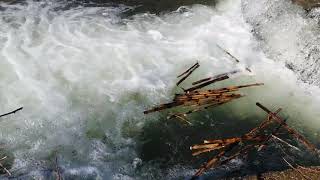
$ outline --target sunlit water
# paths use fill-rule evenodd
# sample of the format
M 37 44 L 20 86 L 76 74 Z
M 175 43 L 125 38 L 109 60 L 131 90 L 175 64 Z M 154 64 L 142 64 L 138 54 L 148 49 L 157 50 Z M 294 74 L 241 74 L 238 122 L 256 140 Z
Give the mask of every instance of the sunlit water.
M 121 14 L 132 7 L 82 7 L 64 8 L 64 3 L 48 2 L 28 2 L 24 4 L 9 5 L 4 3 L 0 3 L 0 110 L 5 113 L 23 105 L 23 111 L 1 119 L 0 138 L 4 145 L 5 154 L 11 156 L 13 161 L 11 170 L 16 177 L 53 178 L 56 156 L 65 178 L 100 179 L 164 179 L 187 177 L 193 174 L 197 165 L 178 163 L 193 157 L 185 157 L 189 152 L 189 144 L 200 142 L 204 138 L 213 138 L 209 132 L 213 131 L 221 136 L 230 133 L 237 136 L 261 121 L 265 114 L 255 106 L 255 102 L 260 101 L 274 111 L 280 106 L 284 109 L 282 116 L 289 117 L 288 123 L 310 138 L 313 142 L 318 143 L 320 122 L 319 99 L 319 76 L 317 59 L 319 55 L 317 39 L 319 35 L 316 10 L 313 17 L 307 16 L 302 9 L 287 2 L 251 1 L 230 0 L 220 2 L 214 7 L 199 5 L 182 7 L 175 11 L 158 16 L 146 13 L 137 14 L 133 16 L 122 18 Z M 143 110 L 153 105 L 167 101 L 180 89 L 175 88 L 176 75 L 198 60 L 201 67 L 184 86 L 197 79 L 224 72 L 240 69 L 244 71 L 225 83 L 220 83 L 215 86 L 264 82 L 265 86 L 244 90 L 245 98 L 192 118 L 196 131 L 190 127 L 183 127 L 163 120 L 166 113 L 142 114 Z M 172 126 L 183 133 L 190 132 L 190 141 L 175 139 L 175 132 L 168 133 Z M 216 45 L 226 49 L 242 61 L 238 65 Z M 169 164 L 161 161 L 165 156 L 163 152 L 168 153 L 171 159 Z M 184 157 L 179 156 L 181 148 L 185 150 Z M 245 67 L 252 69 L 252 73 L 245 72 Z

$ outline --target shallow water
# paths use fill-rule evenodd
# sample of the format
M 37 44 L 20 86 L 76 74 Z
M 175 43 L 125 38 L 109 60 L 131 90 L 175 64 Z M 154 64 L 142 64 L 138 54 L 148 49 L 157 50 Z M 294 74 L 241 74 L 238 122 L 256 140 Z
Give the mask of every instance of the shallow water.
M 5 145 L 6 153 L 13 157 L 12 171 L 17 177 L 28 178 L 53 178 L 54 161 L 56 157 L 66 179 L 168 179 L 189 177 L 203 160 L 192 158 L 189 149 L 191 144 L 200 142 L 204 138 L 223 137 L 241 134 L 260 122 L 266 115 L 254 105 L 257 100 L 275 111 L 279 106 L 284 109 L 282 116 L 289 117 L 288 123 L 300 131 L 315 143 L 319 145 L 319 93 L 317 69 L 315 75 L 305 77 L 303 71 L 311 71 L 310 64 L 318 66 L 316 60 L 298 58 L 304 54 L 300 44 L 310 43 L 305 48 L 311 52 L 318 42 L 305 37 L 319 36 L 319 32 L 312 29 L 317 28 L 317 11 L 311 18 L 300 8 L 285 1 L 277 4 L 267 1 L 262 4 L 236 0 L 218 2 L 215 6 L 197 5 L 181 7 L 174 11 L 159 14 L 143 13 L 127 16 L 135 7 L 125 5 L 85 6 L 66 6 L 65 2 L 47 1 L 10 4 L 0 3 L 0 79 L 0 112 L 6 112 L 20 106 L 24 107 L 23 111 L 2 119 L 1 123 L 0 138 Z M 167 101 L 180 89 L 175 88 L 176 75 L 195 62 L 199 60 L 201 67 L 185 85 L 197 79 L 224 72 L 239 69 L 243 72 L 224 83 L 219 83 L 214 87 L 221 87 L 225 85 L 264 82 L 266 86 L 242 90 L 247 97 L 218 108 L 192 116 L 193 127 L 184 127 L 174 122 L 165 121 L 166 112 L 143 115 L 143 110 L 153 105 Z M 250 171 L 277 169 L 279 162 L 274 158 L 260 169 L 254 164 Z M 217 43 L 241 60 L 241 64 L 235 64 L 233 60 L 217 47 Z M 246 164 L 240 160 L 232 164 L 236 170 Z M 303 26 L 311 31 L 298 30 L 290 31 L 295 27 L 300 27 L 303 21 Z M 294 68 L 288 68 L 289 60 L 294 64 Z M 277 16 L 283 17 L 284 28 Z M 252 73 L 245 72 L 245 67 L 252 69 Z M 320 56 L 315 50 L 313 56 Z

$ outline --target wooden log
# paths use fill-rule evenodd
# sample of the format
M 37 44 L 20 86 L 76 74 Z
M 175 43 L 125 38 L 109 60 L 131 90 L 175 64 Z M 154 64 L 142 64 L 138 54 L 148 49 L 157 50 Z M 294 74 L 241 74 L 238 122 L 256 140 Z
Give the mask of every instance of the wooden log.
M 207 94 L 195 95 L 191 95 L 181 96 L 174 99 L 174 101 L 179 102 L 192 101 L 207 100 L 211 99 L 212 100 L 221 100 L 225 98 L 236 97 L 240 96 L 242 94 L 228 93 L 222 93 L 218 94 Z
M 220 46 L 218 45 L 216 46 L 219 48 L 232 58 L 234 60 L 238 63 L 240 63 L 240 60 L 234 56 L 229 52 Z M 248 72 L 252 72 L 247 66 L 246 69 Z
M 220 158 L 224 156 L 226 151 L 223 151 L 221 152 L 215 157 L 211 159 L 203 166 L 198 170 L 192 178 L 193 179 L 197 178 L 198 177 L 202 174 L 203 174 L 203 172 L 210 168 L 218 165 L 219 163 Z
M 176 77 L 178 77 L 178 78 L 186 74 L 196 67 L 196 66 L 200 66 L 198 62 L 196 62 L 196 63 L 184 72 Z
M 191 125 L 193 124 L 189 121 L 188 120 L 186 117 L 186 115 L 182 113 L 178 113 L 171 115 L 166 118 L 169 119 L 177 118 L 183 122 L 184 123 L 189 124 L 187 125 Z
M 209 108 L 215 107 L 226 103 L 234 99 L 237 99 L 235 98 L 232 99 L 220 102 L 216 102 L 203 107 L 204 106 L 198 105 L 200 106 L 202 106 L 192 110 L 190 110 L 184 113 L 179 113 L 168 116 L 167 119 L 169 119 L 176 118 L 174 117 L 178 114 L 180 114 L 186 117 L 189 114 L 203 110 L 205 110 Z
M 192 153 L 192 156 L 196 156 L 201 154 L 210 152 L 221 148 L 224 148 L 224 146 L 220 146 L 220 147 L 209 149 L 211 148 L 207 149 L 201 149 L 197 151 Z
M 201 84 L 199 84 L 190 88 L 186 89 L 185 92 L 189 92 L 205 87 L 216 82 L 222 81 L 230 78 L 229 77 L 228 75 L 224 75 L 224 76 L 219 77 L 215 79 L 213 79 L 209 81 L 207 81 Z
M 260 86 L 265 84 L 263 83 L 255 83 L 251 84 L 235 86 L 231 86 L 223 88 L 218 89 L 214 89 L 202 91 L 188 91 L 188 88 L 186 91 L 187 94 L 198 94 L 210 92 L 211 93 L 220 93 L 227 92 L 236 91 L 242 88 L 252 87 L 255 86 Z
M 271 122 L 272 124 L 272 118 L 269 114 L 268 117 L 257 127 L 253 129 L 244 136 L 252 136 L 256 135 L 258 131 L 260 131 L 270 124 Z M 277 114 L 283 109 L 280 108 L 274 113 Z
M 303 136 L 295 130 L 291 128 L 286 124 L 284 120 L 283 120 L 274 113 L 272 112 L 264 106 L 258 102 L 257 101 L 256 105 L 266 112 L 270 115 L 271 115 L 273 119 L 281 125 L 291 134 L 298 140 L 303 144 L 310 150 L 314 152 L 318 153 L 318 149 L 310 142 Z
M 225 145 L 224 144 L 224 143 L 209 143 L 211 144 L 205 143 L 207 144 L 195 145 L 191 147 L 190 146 L 190 150 L 206 149 L 210 149 L 215 148 L 221 146 Z M 236 137 L 234 140 L 234 142 L 240 141 L 240 138 L 239 141 Z M 233 142 L 228 142 L 230 143 L 225 143 L 227 144 L 231 143 Z
M 142 113 L 147 114 L 154 112 L 159 111 L 166 109 L 171 108 L 182 105 L 184 103 L 178 102 L 180 103 L 175 102 L 171 102 L 171 103 L 162 104 L 153 108 L 149 110 L 147 110 Z
M 227 76 L 238 73 L 239 72 L 240 72 L 239 70 L 235 70 L 227 73 L 223 73 L 212 77 L 206 78 L 193 82 L 192 85 L 194 85 L 209 81 L 216 79 L 220 77 L 226 76 L 227 74 Z
M 194 67 L 190 69 L 185 76 L 184 76 L 175 84 L 178 86 L 186 79 L 199 67 L 201 66 L 198 64 L 196 66 L 192 66 Z
M 207 104 L 207 102 L 200 99 L 190 99 L 192 100 L 176 101 L 164 104 L 159 105 L 151 109 L 147 110 L 142 113 L 147 114 L 159 111 L 175 107 L 183 105 L 186 106 L 199 106 L 205 104 Z M 243 95 L 237 94 L 227 94 L 229 95 L 225 95 L 221 102 L 228 100 L 230 100 L 227 98 L 231 98 L 235 99 L 238 98 L 243 97 Z M 217 102 L 220 102 L 218 99 Z M 210 103 L 210 100 L 209 101 Z

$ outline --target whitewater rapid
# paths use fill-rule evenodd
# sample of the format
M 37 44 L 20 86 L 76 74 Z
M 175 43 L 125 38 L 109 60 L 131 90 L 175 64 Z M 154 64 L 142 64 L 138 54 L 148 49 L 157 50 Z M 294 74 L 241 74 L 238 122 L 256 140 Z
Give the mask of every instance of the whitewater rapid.
M 85 7 L 61 8 L 65 4 L 50 1 L 32 2 L 10 5 L 0 2 L 0 112 L 7 112 L 21 106 L 25 107 L 23 111 L 0 120 L 0 139 L 6 150 L 13 158 L 12 171 L 16 176 L 42 178 L 52 177 L 56 156 L 65 178 L 100 179 L 167 179 L 192 175 L 194 167 L 179 165 L 162 170 L 157 167 L 157 159 L 151 163 L 143 161 L 138 148 L 142 143 L 139 138 L 148 122 L 155 122 L 165 114 L 157 113 L 146 116 L 141 112 L 150 106 L 169 100 L 175 92 L 176 75 L 198 60 L 202 68 L 189 81 L 212 75 L 239 69 L 244 71 L 228 82 L 217 84 L 216 88 L 228 84 L 242 84 L 258 82 L 264 82 L 265 86 L 243 91 L 248 96 L 238 101 L 227 105 L 218 112 L 220 118 L 238 119 L 241 123 L 251 120 L 258 123 L 264 115 L 255 105 L 258 100 L 274 110 L 281 106 L 284 110 L 282 115 L 289 116 L 288 123 L 298 128 L 317 143 L 320 124 L 319 97 L 318 76 L 312 76 L 313 80 L 305 84 L 299 73 L 303 69 L 309 72 L 309 66 L 297 60 L 300 48 L 294 45 L 301 42 L 282 36 L 275 38 L 275 32 L 289 33 L 280 26 L 272 26 L 273 30 L 262 22 L 272 19 L 259 13 L 263 11 L 254 4 L 245 5 L 239 0 L 220 1 L 215 7 L 200 5 L 181 7 L 175 11 L 158 16 L 147 13 L 141 13 L 130 17 L 122 18 L 121 13 L 133 7 L 122 6 L 104 7 Z M 297 6 L 285 4 L 299 20 L 282 18 L 283 22 L 294 27 L 303 20 L 305 27 L 315 26 L 314 20 L 308 20 Z M 221 46 L 241 60 L 237 64 L 216 45 Z M 298 71 L 293 71 L 288 67 L 286 58 L 297 63 Z M 267 43 L 262 43 L 253 31 L 259 31 Z M 209 113 L 209 117 L 214 124 L 216 116 Z M 299 31 L 293 36 L 304 36 L 303 32 Z M 275 49 L 282 53 L 275 59 Z M 251 69 L 252 73 L 245 72 L 246 66 Z M 261 26 L 253 25 L 258 20 Z M 200 117 L 191 121 L 201 121 Z

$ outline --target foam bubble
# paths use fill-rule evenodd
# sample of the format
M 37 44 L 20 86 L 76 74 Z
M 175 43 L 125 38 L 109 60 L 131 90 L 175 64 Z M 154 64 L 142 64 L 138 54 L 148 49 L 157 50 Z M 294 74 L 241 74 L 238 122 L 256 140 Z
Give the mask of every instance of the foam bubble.
M 40 4 L 29 0 L 27 4 L 19 5 L 0 4 L 5 8 L 0 11 L 0 75 L 0 111 L 6 112 L 19 106 L 24 106 L 24 110 L 14 115 L 2 119 L 0 129 L 0 137 L 15 156 L 13 169 L 27 172 L 36 168 L 34 164 L 42 162 L 44 166 L 50 168 L 53 157 L 60 155 L 59 165 L 71 176 L 80 176 L 111 178 L 135 178 L 135 168 L 132 164 L 138 158 L 136 137 L 141 131 L 146 121 L 158 120 L 159 114 L 144 116 L 142 112 L 147 107 L 168 100 L 175 86 L 175 78 L 178 73 L 198 60 L 202 67 L 192 78 L 193 80 L 204 77 L 247 67 L 253 70 L 252 74 L 243 73 L 244 77 L 235 76 L 229 84 L 234 83 L 241 84 L 258 81 L 267 83 L 265 87 L 248 90 L 249 97 L 227 107 L 229 114 L 236 114 L 240 118 L 260 113 L 251 110 L 256 101 L 261 101 L 271 106 L 282 107 L 293 113 L 295 118 L 314 125 L 319 114 L 316 110 L 319 101 L 306 94 L 311 87 L 300 83 L 297 79 L 296 74 L 286 68 L 283 62 L 276 62 L 269 58 L 261 51 L 259 43 L 251 33 L 252 27 L 243 19 L 240 1 L 227 1 L 219 3 L 216 8 L 207 6 L 197 5 L 159 16 L 148 14 L 138 14 L 124 20 L 119 17 L 124 8 L 108 7 L 79 7 L 66 10 L 59 10 L 60 4 L 52 3 Z M 216 44 L 226 49 L 241 60 L 241 64 L 235 64 Z M 281 52 L 294 56 L 298 49 L 293 44 L 290 52 L 280 47 Z M 283 36 L 278 36 L 270 40 L 271 45 L 276 46 Z M 281 31 L 281 26 L 277 29 L 270 29 L 274 32 L 278 31 L 284 35 L 289 32 Z M 310 22 L 298 17 L 299 21 L 307 26 Z M 282 40 L 287 40 L 301 30 L 297 30 Z M 190 175 L 190 169 L 184 172 Z M 318 88 L 313 89 L 318 93 Z M 265 20 L 271 19 L 265 16 Z

